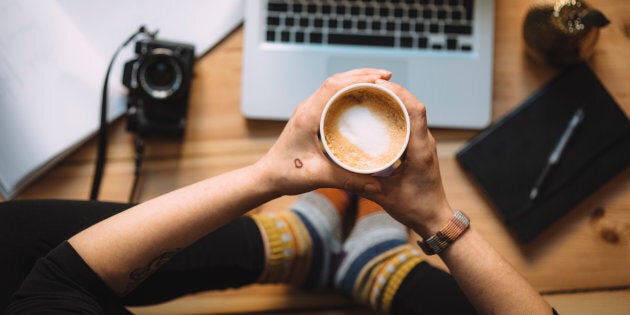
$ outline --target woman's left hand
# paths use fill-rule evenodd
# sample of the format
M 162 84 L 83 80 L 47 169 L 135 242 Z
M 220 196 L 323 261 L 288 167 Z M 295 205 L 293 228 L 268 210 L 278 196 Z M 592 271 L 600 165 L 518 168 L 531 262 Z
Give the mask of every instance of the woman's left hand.
M 321 187 L 333 187 L 351 191 L 360 192 L 380 190 L 379 182 L 371 176 L 355 174 L 344 170 L 328 160 L 323 153 L 318 135 L 320 118 L 326 103 L 337 91 L 346 86 L 357 83 L 373 83 L 380 79 L 387 80 L 391 77 L 391 72 L 383 70 L 363 68 L 337 74 L 326 79 L 319 89 L 307 99 L 298 105 L 279 138 L 269 151 L 256 165 L 262 168 L 268 179 L 268 184 L 273 186 L 278 195 L 297 194 L 306 192 Z

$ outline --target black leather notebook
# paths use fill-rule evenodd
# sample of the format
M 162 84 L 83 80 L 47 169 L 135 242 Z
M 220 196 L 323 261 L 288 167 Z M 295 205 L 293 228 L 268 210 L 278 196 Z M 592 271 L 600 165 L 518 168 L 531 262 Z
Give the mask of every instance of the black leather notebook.
M 630 163 L 630 121 L 588 66 L 583 63 L 566 70 L 541 88 L 513 111 L 473 138 L 458 152 L 457 157 L 460 164 L 485 193 L 518 240 L 528 242 L 617 174 L 625 169 Z M 536 199 L 530 201 L 530 192 L 548 161 L 549 156 L 578 108 L 584 108 L 584 118 L 575 130 L 557 164 L 550 172 Z

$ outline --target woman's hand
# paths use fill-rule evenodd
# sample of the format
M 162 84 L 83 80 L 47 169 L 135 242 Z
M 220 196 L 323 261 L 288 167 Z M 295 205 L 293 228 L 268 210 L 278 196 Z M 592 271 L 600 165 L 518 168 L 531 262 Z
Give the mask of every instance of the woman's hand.
M 267 176 L 268 184 L 273 186 L 278 195 L 297 194 L 309 191 L 319 187 L 332 187 L 361 192 L 378 190 L 378 181 L 371 176 L 355 174 L 344 170 L 328 160 L 323 153 L 318 135 L 320 118 L 326 103 L 340 89 L 351 84 L 360 83 L 373 83 L 379 80 L 388 80 L 391 76 L 391 72 L 383 70 L 365 68 L 353 70 L 329 77 L 316 92 L 298 106 L 278 139 L 267 154 L 255 165 L 262 169 Z
M 400 85 L 384 80 L 377 80 L 377 83 L 389 89 L 399 96 L 405 105 L 409 113 L 411 124 L 411 134 L 406 154 L 406 159 L 394 173 L 388 177 L 379 178 L 381 191 L 376 193 L 362 193 L 368 198 L 378 203 L 396 219 L 423 236 L 431 235 L 441 228 L 452 216 L 453 212 L 448 203 L 443 189 L 434 139 L 427 127 L 426 110 L 424 105 L 413 95 Z

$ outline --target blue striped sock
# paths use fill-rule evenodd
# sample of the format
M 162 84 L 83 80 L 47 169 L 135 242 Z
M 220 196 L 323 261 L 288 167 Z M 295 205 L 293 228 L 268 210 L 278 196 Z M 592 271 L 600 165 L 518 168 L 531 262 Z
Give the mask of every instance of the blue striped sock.
M 341 219 L 335 205 L 325 196 L 316 192 L 310 192 L 303 195 L 292 205 L 291 210 L 298 215 L 306 227 L 311 238 L 312 246 L 312 256 L 311 265 L 305 281 L 302 287 L 307 289 L 322 288 L 329 284 L 331 276 L 333 257 L 337 255 L 340 251 L 341 245 Z
M 408 237 L 407 230 L 403 225 L 396 221 L 384 211 L 379 211 L 360 218 L 346 241 L 343 245 L 343 249 L 341 254 L 343 257 L 339 266 L 336 271 L 334 282 L 336 288 L 346 295 L 352 297 L 354 293 L 362 283 L 365 274 L 379 262 L 391 256 L 398 248 L 407 243 Z

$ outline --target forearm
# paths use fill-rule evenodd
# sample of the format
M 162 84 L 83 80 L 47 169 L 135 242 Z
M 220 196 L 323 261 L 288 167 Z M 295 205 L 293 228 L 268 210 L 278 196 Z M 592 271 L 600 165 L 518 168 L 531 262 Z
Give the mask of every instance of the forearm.
M 390 213 L 393 217 L 413 230 L 424 239 L 434 236 L 453 217 L 454 212 L 448 203 L 442 184 L 435 140 L 427 126 L 426 107 L 413 95 L 401 86 L 391 82 L 379 80 L 376 82 L 388 88 L 398 95 L 405 104 L 411 119 L 411 132 L 405 161 L 391 176 L 379 178 L 381 184 L 378 192 L 365 194 L 367 198 L 374 200 Z M 483 314 L 552 314 L 551 307 L 474 229 L 470 229 L 440 254 L 455 279 L 472 304 Z M 450 232 L 457 231 L 457 224 Z
M 552 314 L 551 306 L 512 268 L 472 227 L 445 250 L 440 255 L 462 290 L 481 314 Z
M 256 165 L 226 173 L 197 183 L 148 201 L 99 223 L 70 238 L 71 245 L 88 264 L 112 289 L 120 294 L 128 292 L 169 259 L 173 254 L 260 204 L 277 197 L 266 182 L 265 174 Z

